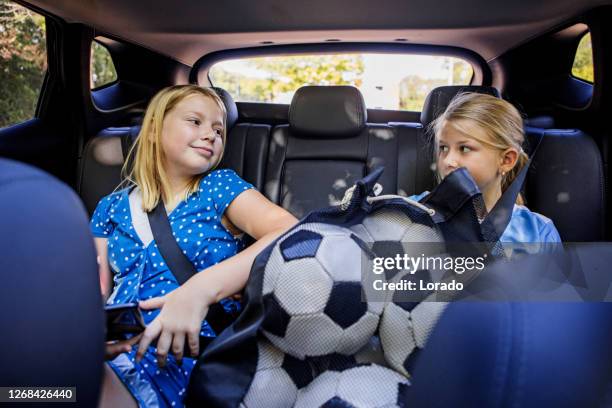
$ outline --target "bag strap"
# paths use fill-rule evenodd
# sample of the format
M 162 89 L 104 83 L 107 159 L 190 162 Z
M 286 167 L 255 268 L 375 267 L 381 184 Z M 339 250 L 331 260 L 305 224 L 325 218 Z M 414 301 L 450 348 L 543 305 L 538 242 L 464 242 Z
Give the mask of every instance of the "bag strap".
M 152 233 L 160 253 L 172 273 L 181 285 L 198 272 L 191 262 L 182 251 L 174 238 L 164 205 L 163 200 L 159 199 L 157 206 L 152 211 L 147 213 L 148 218 Z M 233 322 L 234 318 L 230 313 L 226 312 L 221 304 L 216 303 L 209 306 L 209 310 L 207 316 L 207 321 L 216 333 L 220 333 Z

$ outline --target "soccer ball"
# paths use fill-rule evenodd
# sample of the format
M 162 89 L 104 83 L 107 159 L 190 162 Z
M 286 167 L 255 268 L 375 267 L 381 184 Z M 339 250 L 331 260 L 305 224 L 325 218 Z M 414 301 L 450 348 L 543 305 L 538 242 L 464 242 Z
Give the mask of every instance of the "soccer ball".
M 350 408 L 387 408 L 404 406 L 405 394 L 410 384 L 407 379 L 394 371 L 374 364 L 356 366 L 342 371 L 327 371 L 318 376 L 312 383 L 298 392 L 295 408 L 327 407 Z
M 437 302 L 432 300 L 434 293 L 421 302 L 405 302 L 394 300 L 385 305 L 379 328 L 379 334 L 384 356 L 390 367 L 406 376 L 410 373 L 416 359 L 423 348 L 435 325 L 447 306 L 447 302 Z
M 313 380 L 314 376 L 308 363 L 285 354 L 265 340 L 260 340 L 258 344 L 258 361 L 256 371 L 249 389 L 240 406 L 242 408 L 281 408 L 293 406 L 296 400 L 298 389 L 307 385 Z
M 429 334 L 448 303 L 431 301 L 435 294 L 416 291 L 411 293 L 393 292 L 385 293 L 385 306 L 378 330 L 385 359 L 390 367 L 407 376 L 418 353 L 424 346 Z M 350 228 L 365 241 L 372 244 L 372 251 L 379 257 L 395 257 L 396 254 L 413 256 L 439 256 L 444 249 L 442 236 L 438 230 L 424 219 L 423 223 L 415 222 L 401 210 L 385 207 L 369 215 L 359 224 Z M 438 270 L 420 270 L 413 274 L 407 274 L 401 269 L 386 270 L 383 278 L 388 282 L 407 280 L 428 282 L 441 279 L 442 275 Z
M 393 258 L 397 255 L 403 256 L 404 254 L 416 257 L 426 256 L 437 254 L 444 249 L 444 240 L 439 230 L 435 228 L 428 217 L 423 215 L 415 215 L 413 219 L 399 209 L 383 207 L 365 217 L 361 223 L 350 227 L 352 231 L 366 243 L 376 257 Z M 388 281 L 392 281 L 403 270 L 395 268 L 386 270 L 382 277 Z
M 385 241 L 408 242 L 442 242 L 443 240 L 439 232 L 431 224 L 425 216 L 418 217 L 423 219 L 423 223 L 417 222 L 412 219 L 404 212 L 398 209 L 383 207 L 365 217 L 361 223 L 349 228 L 367 242 Z
M 330 370 L 338 372 L 362 364 L 375 362 L 386 365 L 378 337 L 373 336 L 368 343 L 352 356 L 337 354 L 308 358 L 301 360 L 284 353 L 277 348 L 264 338 L 258 342 L 258 361 L 256 371 L 248 391 L 239 408 L 273 408 L 290 407 L 294 405 L 297 397 L 298 390 L 307 386 L 319 375 Z
M 382 348 L 379 336 L 376 335 L 371 337 L 368 343 L 363 347 L 353 356 L 356 364 L 366 364 L 373 363 L 380 366 L 388 367 Z
M 299 226 L 278 242 L 272 250 L 265 267 L 262 288 L 265 316 L 261 327 L 264 335 L 276 346 L 284 352 L 300 359 L 337 353 L 348 355 L 354 354 L 367 343 L 377 329 L 384 302 L 362 302 L 361 266 L 365 245 L 356 235 L 346 228 L 323 223 L 307 223 Z

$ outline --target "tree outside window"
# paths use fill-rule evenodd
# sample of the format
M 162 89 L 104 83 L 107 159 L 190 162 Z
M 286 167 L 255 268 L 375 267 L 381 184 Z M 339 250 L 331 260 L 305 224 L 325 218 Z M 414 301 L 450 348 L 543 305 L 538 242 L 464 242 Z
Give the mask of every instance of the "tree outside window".
M 34 117 L 40 91 L 47 67 L 46 35 L 45 28 L 45 18 L 17 4 L 4 0 L 0 0 L 0 127 L 5 127 L 25 121 Z

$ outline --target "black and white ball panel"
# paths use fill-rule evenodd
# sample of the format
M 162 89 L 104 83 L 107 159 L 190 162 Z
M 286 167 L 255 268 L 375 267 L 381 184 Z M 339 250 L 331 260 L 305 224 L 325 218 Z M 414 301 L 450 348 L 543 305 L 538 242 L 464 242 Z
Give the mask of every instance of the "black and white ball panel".
M 383 306 L 383 302 L 366 302 L 362 300 L 361 264 L 364 251 L 356 236 L 348 229 L 328 224 L 311 223 L 301 225 L 278 243 L 272 251 L 264 272 L 263 291 L 266 314 L 262 327 L 263 334 L 275 345 L 283 351 L 301 359 L 308 356 L 319 356 L 333 353 L 352 354 L 358 351 L 376 331 Z
M 383 312 L 379 328 L 379 334 L 385 359 L 392 368 L 408 377 L 420 350 L 424 348 L 426 343 L 438 320 L 449 303 L 431 301 L 430 297 L 421 303 L 388 303 Z
M 260 341 L 258 345 L 258 362 L 255 374 L 249 389 L 241 405 L 244 408 L 280 408 L 291 407 L 295 403 L 297 395 L 298 387 L 287 371 L 283 367 L 285 356 L 286 355 L 266 341 Z
M 328 371 L 320 375 L 308 386 L 299 391 L 295 407 L 302 408 L 329 406 L 334 407 L 379 408 L 404 407 L 404 394 L 410 382 L 401 375 L 390 369 L 372 364 L 352 367 L 340 372 Z

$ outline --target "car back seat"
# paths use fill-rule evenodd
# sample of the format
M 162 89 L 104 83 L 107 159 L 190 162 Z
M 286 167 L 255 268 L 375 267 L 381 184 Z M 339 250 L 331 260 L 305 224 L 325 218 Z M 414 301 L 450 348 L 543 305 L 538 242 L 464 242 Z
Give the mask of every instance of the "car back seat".
M 223 89 L 219 91 L 227 106 L 229 131 L 226 151 L 221 165 L 236 170 L 243 178 L 252 183 L 270 199 L 300 217 L 315 209 L 338 203 L 349 186 L 381 164 L 385 170 L 380 180 L 384 194 L 412 195 L 434 188 L 435 182 L 431 165 L 433 157 L 427 127 L 432 120 L 444 110 L 453 96 L 462 91 L 498 93 L 493 87 L 439 87 L 428 96 L 419 123 L 369 124 L 363 98 L 357 88 L 342 86 L 307 86 L 297 90 L 290 107 L 288 124 L 275 126 L 270 133 L 270 125 L 247 123 L 234 124 L 238 117 L 236 106 L 230 96 Z M 526 131 L 529 138 L 542 133 L 544 138 L 527 178 L 524 192 L 529 208 L 551 218 L 565 241 L 603 241 L 605 211 L 603 167 L 601 155 L 592 138 L 581 131 L 568 129 L 545 129 L 527 126 Z M 119 181 L 119 171 L 123 163 L 124 152 L 138 132 L 138 127 L 106 129 L 87 144 L 82 162 L 80 192 L 88 210 L 92 213 L 99 199 L 113 190 Z
M 289 124 L 273 127 L 266 174 L 265 193 L 269 199 L 287 209 L 297 217 L 302 217 L 312 210 L 339 203 L 346 189 L 377 167 L 384 166 L 385 170 L 379 181 L 383 188 L 382 194 L 414 194 L 422 181 L 414 175 L 431 173 L 428 162 L 420 152 L 418 124 L 392 126 L 384 124 L 368 124 L 364 100 L 358 89 L 348 86 L 306 86 L 297 90 L 292 100 L 289 111 Z
M 112 127 L 103 130 L 86 143 L 80 164 L 77 190 L 91 216 L 99 200 L 106 195 L 112 192 L 119 184 L 121 180 L 121 169 L 128 152 L 140 130 L 140 125 L 129 127 Z M 215 88 L 225 105 L 227 113 L 227 124 L 228 132 L 226 149 L 219 167 L 224 168 L 231 168 L 261 191 L 263 187 L 266 158 L 268 151 L 270 125 L 247 123 L 236 123 L 238 119 L 238 113 L 236 105 L 231 96 L 223 89 Z
M 577 129 L 544 129 L 527 127 L 526 132 L 531 141 L 538 133 L 544 137 L 534 158 L 526 180 L 524 192 L 527 206 L 531 209 L 545 215 L 553 220 L 563 241 L 572 242 L 605 241 L 605 187 L 602 156 L 600 150 L 591 136 Z

